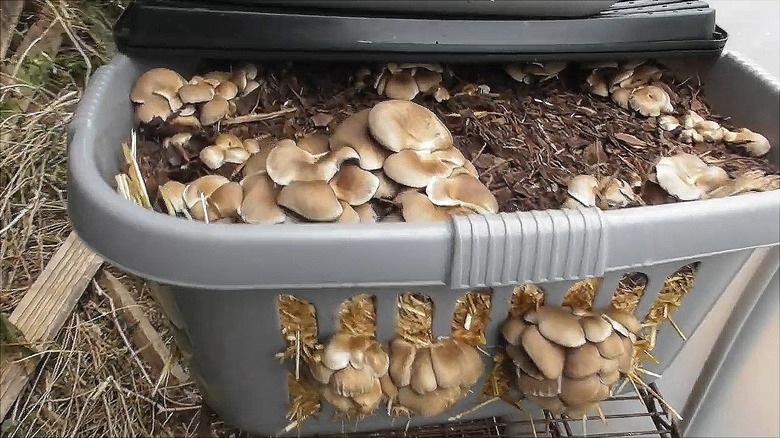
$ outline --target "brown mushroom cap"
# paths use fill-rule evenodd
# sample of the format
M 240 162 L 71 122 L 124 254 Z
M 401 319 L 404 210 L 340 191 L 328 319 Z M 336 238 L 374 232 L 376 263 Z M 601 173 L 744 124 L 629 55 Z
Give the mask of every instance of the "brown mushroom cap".
M 353 207 L 359 218 L 360 223 L 374 223 L 378 220 L 378 216 L 372 205 L 370 203 L 366 203 L 361 205 Z
M 282 188 L 279 194 L 277 201 L 279 205 L 292 211 L 309 220 L 316 221 L 335 221 L 343 212 L 343 208 L 335 194 L 326 181 L 295 181 Z
M 205 82 L 200 82 L 196 84 L 187 84 L 181 87 L 178 91 L 178 93 L 183 103 L 191 104 L 207 102 L 213 99 L 215 92 L 214 88 L 209 84 Z
M 300 148 L 291 140 L 282 140 L 269 152 L 266 162 L 266 170 L 275 183 L 282 185 L 287 185 L 294 181 L 328 181 L 335 175 L 343 161 L 352 158 L 357 158 L 357 154 L 350 148 L 343 148 L 337 151 L 331 152 L 319 158 Z
M 655 174 L 659 185 L 670 194 L 681 200 L 694 200 L 702 198 L 706 193 L 719 187 L 726 183 L 729 178 L 725 170 L 717 166 L 707 165 L 702 159 L 695 155 L 684 153 L 680 153 L 673 156 L 660 158 L 655 166 Z
M 450 217 L 446 210 L 431 203 L 427 196 L 413 190 L 405 190 L 396 196 L 395 202 L 400 203 L 404 221 L 411 222 L 449 221 Z
M 137 119 L 143 123 L 150 123 L 154 120 L 159 118 L 160 120 L 164 121 L 168 119 L 172 113 L 169 103 L 165 98 L 157 95 L 146 96 L 143 103 L 136 110 L 135 114 Z
M 439 72 L 433 71 L 426 69 L 419 69 L 415 71 L 413 77 L 420 92 L 426 93 L 437 88 L 440 84 L 442 80 L 442 76 Z
M 227 163 L 242 164 L 246 162 L 251 154 L 242 147 L 238 148 L 232 148 L 225 150 L 224 157 L 225 157 L 224 161 Z
M 572 348 L 581 346 L 586 342 L 584 330 L 580 324 L 578 318 L 572 314 L 554 306 L 542 306 L 537 309 L 539 331 L 544 337 L 553 342 L 564 347 Z
M 309 364 L 309 370 L 313 378 L 319 382 L 324 384 L 328 384 L 332 375 L 335 371 L 325 366 L 319 361 L 314 361 Z
M 210 195 L 209 199 L 219 214 L 220 217 L 224 218 L 235 217 L 242 204 L 243 198 L 243 190 L 241 184 L 234 182 L 229 182 L 219 187 Z
M 603 384 L 609 387 L 613 387 L 617 383 L 620 378 L 620 372 L 616 369 L 608 372 L 602 372 L 598 374 Z
M 360 223 L 360 218 L 358 214 L 352 206 L 348 203 L 340 199 L 340 203 L 343 209 L 342 214 L 337 218 L 335 222 L 340 223 L 348 223 L 355 224 Z
M 266 165 L 268 156 L 277 144 L 276 142 L 260 142 L 260 148 L 258 152 L 252 154 L 246 162 L 242 170 L 244 177 L 255 173 L 266 171 Z
M 368 170 L 374 170 L 381 169 L 386 158 L 391 152 L 376 142 L 369 132 L 368 124 L 370 108 L 356 113 L 346 118 L 335 128 L 333 133 L 330 138 L 330 149 L 335 150 L 345 147 L 351 147 L 359 154 L 359 163 L 362 168 Z
M 618 371 L 619 367 L 619 359 L 611 359 L 603 358 L 601 367 L 599 371 L 600 375 L 610 374 L 610 373 Z M 621 344 L 622 346 L 622 341 Z
M 203 105 L 200 112 L 200 121 L 203 126 L 209 126 L 214 124 L 226 117 L 230 108 L 227 100 L 216 94 L 212 99 Z
M 637 317 L 632 313 L 626 311 L 615 309 L 610 309 L 605 312 L 606 316 L 619 323 L 624 327 L 634 334 L 638 334 L 641 329 L 641 324 Z
M 538 380 L 545 380 L 545 376 L 541 372 L 527 353 L 522 347 L 509 344 L 506 348 L 506 352 L 516 366 L 527 375 Z
M 244 178 L 241 183 L 244 193 L 243 200 L 238 212 L 242 220 L 247 223 L 269 223 L 273 224 L 285 222 L 285 217 L 284 213 L 277 204 L 278 189 L 274 185 L 272 180 L 264 173 L 255 173 Z
M 502 326 L 501 332 L 505 340 L 512 345 L 521 345 L 521 338 L 523 333 L 528 326 L 528 324 L 520 318 L 508 318 Z
M 330 385 L 326 385 L 321 388 L 321 393 L 324 399 L 338 410 L 342 412 L 351 412 L 355 407 L 355 405 L 351 398 L 342 396 L 338 394 L 332 389 Z
M 166 207 L 173 210 L 168 212 L 172 214 L 184 211 L 187 207 L 184 201 L 183 196 L 185 185 L 180 182 L 172 180 L 170 180 L 160 186 L 159 190 L 164 196 L 170 204 L 170 207 L 166 201 Z
M 669 95 L 661 88 L 657 86 L 649 85 L 632 90 L 629 99 L 629 103 L 630 107 L 645 116 L 658 116 L 664 113 L 670 113 L 674 111 Z
M 587 340 L 596 343 L 602 342 L 608 338 L 613 332 L 611 324 L 603 318 L 599 316 L 586 316 L 580 319 L 580 323 L 582 326 Z
M 562 373 L 565 360 L 565 350 L 561 347 L 542 336 L 537 327 L 527 327 L 522 336 L 522 345 L 525 350 L 534 363 L 546 378 L 554 380 L 558 378 Z
M 746 128 L 742 128 L 734 133 L 729 132 L 724 134 L 724 138 L 727 142 L 737 144 L 747 151 L 748 155 L 755 157 L 761 157 L 767 154 L 771 148 L 771 146 L 767 138 Z
M 438 387 L 447 388 L 461 386 L 461 376 L 460 363 L 462 351 L 458 345 L 451 339 L 448 339 L 431 346 L 430 353 L 432 365 Z
M 412 100 L 420 91 L 416 82 L 412 76 L 410 71 L 399 71 L 399 72 L 391 74 L 384 88 L 384 94 L 391 99 L 395 99 Z
M 154 68 L 145 72 L 136 80 L 130 94 L 130 99 L 136 103 L 143 103 L 149 98 L 154 95 L 161 97 L 164 95 L 158 93 L 176 93 L 182 86 L 186 84 L 186 80 L 181 75 L 174 71 L 166 68 Z M 166 98 L 166 105 L 168 103 Z
M 610 95 L 613 101 L 622 108 L 627 109 L 631 108 L 629 102 L 631 94 L 631 90 L 624 88 L 617 88 L 612 90 Z
M 369 390 L 362 394 L 357 395 L 352 398 L 355 403 L 357 403 L 359 412 L 366 415 L 372 413 L 379 405 L 381 401 L 383 393 L 382 392 L 381 385 L 378 379 L 374 379 L 372 387 Z
M 623 354 L 624 350 L 622 339 L 617 333 L 613 332 L 608 338 L 601 342 L 596 344 L 600 354 L 607 359 L 613 359 L 618 357 Z
M 379 179 L 370 172 L 362 169 L 358 166 L 348 164 L 341 167 L 329 183 L 338 199 L 345 201 L 351 205 L 359 205 L 364 204 L 370 200 L 378 190 L 380 183 Z
M 425 151 L 432 151 L 447 148 L 453 146 L 453 137 L 442 121 L 433 113 L 426 108 L 413 102 L 404 100 L 387 100 L 377 104 L 369 111 L 369 130 L 372 136 L 382 145 L 393 152 L 398 152 L 405 149 Z
M 603 359 L 596 346 L 590 343 L 587 343 L 579 347 L 568 349 L 566 353 L 566 361 L 563 372 L 566 377 L 576 379 L 580 379 L 599 372 L 603 363 Z
M 599 183 L 597 179 L 590 175 L 577 175 L 568 181 L 568 194 L 573 198 L 586 207 L 592 207 L 596 205 L 596 196 Z
M 425 417 L 432 417 L 440 414 L 450 407 L 457 399 L 460 393 L 459 388 L 441 389 L 421 395 L 417 393 L 409 387 L 403 387 L 398 390 L 398 400 L 400 404 Z
M 390 398 L 395 398 L 398 394 L 398 388 L 393 382 L 392 378 L 391 378 L 389 373 L 382 375 L 379 379 L 381 387 L 383 393 Z
M 235 98 L 239 91 L 237 85 L 230 81 L 231 80 L 227 80 L 220 83 L 215 89 L 216 94 L 222 97 L 226 100 L 230 100 Z
M 375 376 L 380 376 L 384 375 L 388 372 L 389 364 L 389 359 L 388 355 L 382 347 L 383 346 L 374 340 L 365 351 L 365 361 L 368 366 L 370 366 Z
M 208 201 L 208 197 L 221 186 L 230 182 L 226 178 L 219 175 L 208 175 L 199 178 L 185 186 L 183 197 L 185 204 L 190 211 L 193 217 L 198 220 L 212 220 L 219 219 L 219 214 L 212 204 Z M 204 206 L 204 200 L 206 205 Z
M 484 370 L 484 365 L 481 354 L 477 348 L 457 340 L 452 340 L 460 347 L 462 354 L 460 363 L 461 385 L 463 387 L 469 387 L 473 385 L 478 381 Z
M 352 336 L 341 333 L 336 333 L 329 341 L 322 353 L 322 363 L 331 370 L 339 370 L 348 366 L 350 361 L 352 349 L 351 346 Z
M 373 386 L 376 381 L 369 368 L 358 369 L 351 366 L 347 366 L 334 373 L 330 380 L 331 388 L 338 394 L 347 397 L 353 397 L 368 392 Z
M 601 399 L 604 389 L 608 392 L 608 388 L 602 384 L 598 375 L 594 374 L 582 379 L 572 379 L 564 376 L 561 383 L 561 390 L 560 397 L 563 402 L 568 405 L 585 405 Z
M 587 81 L 591 93 L 598 96 L 607 97 L 609 96 L 609 91 L 606 79 L 600 70 L 595 70 L 587 77 Z
M 631 370 L 633 363 L 633 344 L 630 338 L 626 337 L 622 337 L 621 341 L 623 345 L 623 351 L 619 357 L 619 364 L 618 368 L 620 372 L 624 374 L 628 374 Z
M 410 385 L 417 393 L 422 394 L 433 391 L 437 388 L 437 384 L 436 377 L 433 371 L 430 350 L 429 348 L 417 349 L 414 361 L 411 368 L 411 372 Z
M 394 338 L 390 344 L 390 354 L 389 373 L 395 386 L 404 387 L 410 385 L 411 375 L 411 369 L 416 353 L 416 348 L 410 343 L 400 338 Z
M 551 379 L 538 380 L 527 375 L 521 372 L 517 372 L 517 388 L 525 395 L 544 397 L 549 397 L 556 396 L 559 392 L 559 379 L 549 380 Z
M 451 174 L 452 167 L 442 161 L 432 154 L 425 152 L 419 152 L 412 150 L 406 150 L 390 155 L 384 162 L 383 170 L 386 176 L 392 180 L 402 185 L 410 187 L 419 188 L 426 187 L 436 176 L 443 177 Z
M 321 134 L 311 134 L 304 136 L 298 140 L 297 145 L 299 148 L 304 150 L 316 157 L 326 154 L 329 150 L 329 140 L 328 136 Z
M 482 214 L 498 213 L 498 204 L 496 199 L 492 192 L 474 176 L 468 173 L 460 173 L 449 177 L 436 177 L 426 186 L 426 193 L 431 201 L 436 205 L 445 206 L 462 206 L 470 209 Z

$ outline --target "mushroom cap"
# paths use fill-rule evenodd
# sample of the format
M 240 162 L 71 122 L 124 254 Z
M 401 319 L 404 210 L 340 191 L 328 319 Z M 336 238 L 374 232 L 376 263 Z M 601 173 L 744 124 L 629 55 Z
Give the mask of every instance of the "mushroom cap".
M 561 346 L 571 348 L 578 347 L 586 343 L 585 333 L 577 317 L 570 313 L 565 311 L 558 307 L 550 306 L 542 306 L 537 309 L 538 321 L 538 330 L 545 338 Z
M 217 146 L 213 144 L 212 146 L 208 146 L 202 149 L 199 154 L 199 158 L 204 165 L 211 169 L 217 169 L 221 167 L 225 162 L 225 151 Z
M 338 394 L 347 397 L 353 397 L 367 392 L 371 390 L 375 382 L 375 378 L 369 368 L 358 369 L 351 366 L 347 366 L 334 373 L 330 380 L 331 388 Z
M 468 173 L 460 173 L 446 178 L 442 177 L 436 177 L 426 186 L 426 193 L 432 202 L 437 205 L 444 206 L 463 206 L 482 214 L 498 213 L 498 204 L 495 197 L 486 186 L 479 181 L 476 177 Z
M 431 151 L 448 148 L 453 145 L 452 135 L 444 124 L 436 115 L 426 108 L 413 102 L 405 100 L 387 100 L 377 104 L 369 111 L 369 132 L 382 145 L 395 153 L 405 149 Z
M 620 378 L 620 372 L 616 369 L 608 372 L 600 372 L 599 375 L 602 383 L 608 387 L 613 387 L 617 383 Z
M 275 142 L 261 142 L 259 151 L 252 154 L 246 162 L 242 170 L 244 176 L 252 175 L 252 174 L 266 171 L 266 167 L 267 159 L 270 153 L 275 147 L 278 144 Z
M 336 126 L 330 138 L 330 146 L 331 150 L 337 150 L 343 147 L 350 147 L 356 151 L 359 156 L 359 163 L 361 168 L 368 170 L 374 170 L 381 169 L 384 162 L 387 157 L 391 152 L 383 147 L 370 135 L 368 125 L 370 109 L 366 109 L 349 116 Z
M 309 220 L 316 221 L 335 221 L 343 212 L 343 208 L 335 194 L 326 181 L 294 181 L 281 189 L 277 201 L 279 205 L 292 211 Z
M 425 152 L 419 152 L 412 150 L 405 150 L 388 156 L 384 163 L 383 170 L 386 176 L 397 183 L 410 187 L 419 188 L 426 187 L 434 177 L 450 175 L 452 168 L 432 154 Z
M 723 185 L 728 179 L 728 175 L 722 168 L 715 166 L 709 166 L 696 155 L 682 153 L 669 157 L 662 157 L 655 166 L 657 180 L 660 186 L 669 193 L 681 200 L 695 200 L 700 198 L 707 192 Z
M 568 349 L 566 353 L 566 362 L 563 371 L 564 376 L 575 379 L 580 379 L 599 372 L 602 366 L 603 360 L 595 344 L 587 343 L 579 347 Z
M 568 188 L 567 193 L 573 198 L 586 207 L 594 207 L 596 204 L 596 195 L 599 184 L 597 179 L 590 175 L 577 175 L 568 182 Z
M 609 96 L 609 91 L 606 79 L 600 70 L 595 70 L 587 77 L 587 81 L 591 93 L 598 96 L 607 97 Z
M 599 316 L 584 316 L 579 321 L 584 331 L 585 337 L 589 342 L 599 343 L 605 341 L 613 332 L 611 324 L 603 318 Z
M 460 363 L 461 375 L 461 387 L 469 387 L 475 384 L 482 374 L 484 370 L 484 364 L 482 358 L 482 356 L 477 348 L 464 342 L 453 339 L 454 342 L 460 347 L 462 354 Z
M 342 166 L 329 183 L 338 199 L 345 201 L 353 206 L 364 204 L 373 198 L 379 187 L 380 183 L 379 179 L 372 173 L 362 169 L 356 165 L 347 164 Z
M 160 186 L 159 190 L 163 193 L 170 203 L 170 207 L 175 211 L 169 211 L 169 213 L 174 213 L 183 211 L 186 207 L 183 196 L 185 185 L 180 182 L 174 180 L 170 180 Z
M 146 100 L 157 92 L 165 92 L 167 91 L 175 93 L 181 87 L 186 84 L 186 80 L 178 73 L 172 70 L 165 68 L 154 68 L 145 72 L 136 80 L 130 94 L 130 99 L 136 103 L 144 103 Z
M 353 207 L 359 218 L 360 223 L 373 223 L 377 222 L 378 216 L 372 205 L 370 203 L 366 203 L 361 205 Z
M 370 389 L 362 394 L 357 395 L 353 397 L 353 401 L 358 404 L 360 413 L 365 414 L 369 414 L 376 410 L 380 403 L 383 395 L 380 381 L 375 378 Z
M 430 355 L 434 374 L 436 378 L 437 386 L 442 388 L 459 387 L 462 381 L 461 377 L 460 362 L 462 351 L 458 345 L 452 339 L 447 339 L 432 346 L 430 350 Z
M 658 123 L 660 128 L 666 131 L 672 131 L 680 126 L 680 121 L 675 116 L 669 115 L 663 115 L 658 118 Z
M 338 394 L 332 389 L 330 385 L 325 385 L 320 390 L 322 395 L 324 399 L 338 410 L 345 413 L 350 412 L 355 408 L 355 405 L 351 398 L 342 396 Z
M 425 417 L 432 417 L 440 414 L 450 407 L 455 401 L 460 392 L 458 388 L 442 389 L 421 395 L 417 393 L 409 387 L 403 387 L 398 389 L 398 402 L 403 406 Z
M 521 344 L 521 338 L 523 333 L 528 326 L 528 324 L 520 318 L 508 318 L 501 327 L 501 332 L 505 340 L 510 344 L 515 346 Z
M 414 345 L 400 338 L 394 338 L 390 344 L 390 354 L 389 373 L 394 384 L 399 387 L 405 387 L 410 384 L 411 376 L 411 369 L 416 353 L 416 349 Z
M 771 148 L 771 146 L 767 138 L 746 128 L 741 128 L 733 135 L 728 136 L 727 141 L 739 145 L 747 151 L 750 156 L 755 157 L 761 157 L 767 154 Z
M 614 358 L 612 359 L 603 358 L 601 367 L 598 374 L 602 375 L 609 374 L 613 372 L 618 371 L 619 365 L 619 360 Z M 621 342 L 621 350 L 622 348 L 622 340 Z
M 627 206 L 637 199 L 631 187 L 624 181 L 620 179 L 612 177 L 605 177 L 599 185 L 598 201 L 597 205 L 603 209 L 618 208 Z
M 252 154 L 258 153 L 262 149 L 262 145 L 258 139 L 254 138 L 248 138 L 242 140 L 242 145 L 246 151 Z
M 324 384 L 328 384 L 332 375 L 335 371 L 325 366 L 320 361 L 316 361 L 309 364 L 309 370 L 313 378 L 319 382 Z
M 217 94 L 212 99 L 203 105 L 200 112 L 200 121 L 203 126 L 209 126 L 214 124 L 226 117 L 229 111 L 229 102 Z
M 237 85 L 230 81 L 231 80 L 227 80 L 220 83 L 215 89 L 215 93 L 220 96 L 227 100 L 234 99 L 237 95 L 239 91 Z
M 186 185 L 183 192 L 183 198 L 186 205 L 189 208 L 200 201 L 201 195 L 205 198 L 207 198 L 221 186 L 230 182 L 228 179 L 220 175 L 207 175 L 201 177 Z
M 608 397 L 608 389 L 605 385 L 601 383 L 599 376 L 594 374 L 582 379 L 574 379 L 566 377 L 562 377 L 561 387 L 561 391 L 559 396 L 564 403 L 568 405 L 585 405 L 594 402 L 603 400 L 602 398 L 605 388 Z
M 219 214 L 220 217 L 225 218 L 235 217 L 242 204 L 243 198 L 243 190 L 241 185 L 236 182 L 229 182 L 216 189 L 209 197 L 209 199 Z
M 294 181 L 329 181 L 337 172 L 342 162 L 348 159 L 357 158 L 357 155 L 353 149 L 345 147 L 337 151 L 330 152 L 319 158 L 300 148 L 291 140 L 282 140 L 270 151 L 266 160 L 266 170 L 275 183 L 282 185 L 287 185 Z
M 304 150 L 316 157 L 324 155 L 329 151 L 329 140 L 328 136 L 321 134 L 311 134 L 304 136 L 298 140 L 297 145 L 299 148 Z
M 527 375 L 520 370 L 517 374 L 517 388 L 525 395 L 544 397 L 548 397 L 557 396 L 559 392 L 559 379 L 549 380 L 551 379 L 538 380 Z
M 389 373 L 387 373 L 379 377 L 381 388 L 383 393 L 390 398 L 395 398 L 398 393 L 398 387 L 394 384 L 392 379 Z
M 165 98 L 155 94 L 153 94 L 144 98 L 144 102 L 135 110 L 135 117 L 143 123 L 149 123 L 158 118 L 163 121 L 167 120 L 172 113 L 169 103 Z
M 352 336 L 347 334 L 337 333 L 329 341 L 323 351 L 321 359 L 323 364 L 331 370 L 340 370 L 348 366 L 351 358 L 351 344 Z
M 630 107 L 629 102 L 631 94 L 631 90 L 623 88 L 617 88 L 612 90 L 610 95 L 613 101 L 617 104 L 624 109 L 629 109 Z
M 608 337 L 603 341 L 596 344 L 600 354 L 606 359 L 613 359 L 618 357 L 622 355 L 624 351 L 624 348 L 621 336 L 614 332 Z
M 216 146 L 220 147 L 222 149 L 243 148 L 243 143 L 241 139 L 234 134 L 226 133 L 219 133 L 216 138 L 214 142 Z
M 339 201 L 343 209 L 342 214 L 337 218 L 335 222 L 340 223 L 348 223 L 355 224 L 360 223 L 360 217 L 353 207 L 348 203 L 342 200 Z
M 545 380 L 545 376 L 541 372 L 527 353 L 522 347 L 509 344 L 506 348 L 506 352 L 516 366 L 517 367 L 526 374 L 531 377 L 538 380 Z
M 410 222 L 448 221 L 451 217 L 444 208 L 437 206 L 430 201 L 428 197 L 416 191 L 410 189 L 402 192 L 395 197 L 395 202 L 400 203 L 402 214 L 404 221 Z
M 211 85 L 205 82 L 200 82 L 196 84 L 187 84 L 181 87 L 178 91 L 178 93 L 183 103 L 188 104 L 202 103 L 212 100 L 215 95 L 215 90 Z
M 658 116 L 663 113 L 670 113 L 674 111 L 669 96 L 664 89 L 652 85 L 648 85 L 634 89 L 631 93 L 629 99 L 629 105 L 636 111 L 645 116 Z
M 515 80 L 522 83 L 526 81 L 525 80 L 527 75 L 524 70 L 523 65 L 514 63 L 516 64 L 509 64 L 504 67 L 504 71 L 511 77 Z
M 373 341 L 365 351 L 365 361 L 367 365 L 369 365 L 376 377 L 387 374 L 389 366 L 389 356 L 378 342 Z
M 435 374 L 432 365 L 430 349 L 426 348 L 422 348 L 417 350 L 414 361 L 411 368 L 411 372 L 410 385 L 413 390 L 420 394 L 422 394 L 433 391 L 438 387 Z
M 356 368 L 364 368 L 368 365 L 366 359 L 366 350 L 368 350 L 373 341 L 368 336 L 360 335 L 349 335 L 349 339 L 348 344 L 350 352 L 350 365 Z
M 554 380 L 561 376 L 565 360 L 565 350 L 560 346 L 550 341 L 543 336 L 536 327 L 532 326 L 527 328 L 524 332 L 522 338 L 522 345 L 528 355 L 546 378 Z
M 621 373 L 627 374 L 631 371 L 633 363 L 633 344 L 630 338 L 626 337 L 621 337 L 621 341 L 623 345 L 623 351 L 618 358 L 619 364 L 618 368 Z
M 415 71 L 413 77 L 420 92 L 426 93 L 432 90 L 436 90 L 440 84 L 442 80 L 442 76 L 439 72 L 433 71 L 426 69 L 419 69 Z
M 412 100 L 420 91 L 417 84 L 410 71 L 399 71 L 399 72 L 391 74 L 384 88 L 384 94 L 391 99 L 395 99 Z
M 638 318 L 632 313 L 623 310 L 613 309 L 608 309 L 605 313 L 606 316 L 619 323 L 631 332 L 637 335 L 641 330 L 641 324 Z
M 245 223 L 269 223 L 273 224 L 285 222 L 285 214 L 277 204 L 278 189 L 274 185 L 272 180 L 264 173 L 255 173 L 244 178 L 241 183 L 244 193 L 243 201 L 237 213 Z
M 248 151 L 242 147 L 237 148 L 232 148 L 225 150 L 224 155 L 224 160 L 226 163 L 241 164 L 245 163 L 251 155 Z
M 450 95 L 448 90 L 445 88 L 441 86 L 439 86 L 433 94 L 434 98 L 437 102 L 441 102 L 450 99 Z
M 394 181 L 387 177 L 387 176 L 382 170 L 372 172 L 379 180 L 379 186 L 376 193 L 375 192 L 374 198 L 381 199 L 390 199 L 394 197 L 398 194 L 400 186 Z

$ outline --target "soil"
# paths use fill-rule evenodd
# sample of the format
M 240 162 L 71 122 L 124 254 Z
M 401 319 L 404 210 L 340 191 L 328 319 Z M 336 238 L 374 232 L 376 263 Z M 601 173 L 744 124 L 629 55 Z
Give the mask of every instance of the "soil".
M 478 170 L 481 180 L 495 194 L 502 212 L 560 208 L 565 196 L 567 182 L 573 175 L 616 176 L 632 184 L 646 204 L 675 202 L 674 198 L 645 183 L 654 163 L 659 157 L 681 152 L 695 153 L 709 163 L 722 166 L 733 178 L 751 169 L 777 175 L 778 169 L 766 159 L 746 157 L 737 149 L 722 142 L 689 144 L 676 140 L 676 132 L 666 132 L 658 128 L 656 118 L 648 118 L 621 108 L 608 98 L 591 95 L 585 88 L 587 72 L 571 64 L 557 78 L 532 85 L 515 82 L 498 65 L 454 66 L 451 74 L 445 73 L 443 83 L 453 97 L 439 104 L 430 96 L 420 95 L 413 100 L 433 111 L 453 133 L 456 145 Z M 376 94 L 370 78 L 362 89 L 355 86 L 354 73 L 361 66 L 340 64 L 263 65 L 257 79 L 261 85 L 255 92 L 237 102 L 238 114 L 275 112 L 283 106 L 298 108 L 295 112 L 269 120 L 222 127 L 222 132 L 231 132 L 241 137 L 264 136 L 270 139 L 295 138 L 311 133 L 327 133 L 346 117 L 387 98 Z M 139 160 L 152 198 L 156 198 L 156 187 L 168 179 L 186 182 L 208 173 L 197 157 L 200 148 L 211 143 L 216 133 L 212 126 L 201 132 L 195 146 L 185 152 L 157 147 L 170 132 L 169 127 L 146 127 L 140 131 Z M 710 113 L 702 85 L 693 79 L 677 83 L 665 73 L 662 79 L 678 114 L 690 109 L 733 130 L 740 128 L 730 125 L 728 119 Z M 239 166 L 227 165 L 217 171 L 236 180 L 240 178 Z M 230 68 L 224 65 L 203 64 L 201 72 Z M 486 95 L 484 84 L 490 88 Z

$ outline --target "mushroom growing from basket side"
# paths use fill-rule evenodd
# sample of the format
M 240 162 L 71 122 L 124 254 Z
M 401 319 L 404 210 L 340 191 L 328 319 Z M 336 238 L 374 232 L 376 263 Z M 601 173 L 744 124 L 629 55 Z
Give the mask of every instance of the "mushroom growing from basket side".
M 633 314 L 612 309 L 600 313 L 579 309 L 543 305 L 522 315 L 509 318 L 502 324 L 501 335 L 506 344 L 506 352 L 510 359 L 516 386 L 525 397 L 536 404 L 556 414 L 567 414 L 573 417 L 579 417 L 596 411 L 598 404 L 610 397 L 620 378 L 632 371 L 634 358 L 633 351 L 641 326 Z

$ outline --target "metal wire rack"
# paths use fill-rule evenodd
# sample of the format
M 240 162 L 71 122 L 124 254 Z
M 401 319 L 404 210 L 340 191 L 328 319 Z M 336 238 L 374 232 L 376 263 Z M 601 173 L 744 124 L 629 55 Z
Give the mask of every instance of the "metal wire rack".
M 584 421 L 580 419 L 573 419 L 564 415 L 554 415 L 548 411 L 537 411 L 533 417 L 523 420 L 518 420 L 502 417 L 497 417 L 427 426 L 422 426 L 384 430 L 367 433 L 344 433 L 333 435 L 322 435 L 321 438 L 364 438 L 397 437 L 431 438 L 435 437 L 482 438 L 595 438 L 640 437 L 682 438 L 678 424 L 658 400 L 642 388 L 638 388 L 639 393 L 615 396 L 605 401 L 602 405 L 604 420 L 598 417 L 590 418 Z M 652 383 L 651 388 L 659 395 L 658 388 Z

